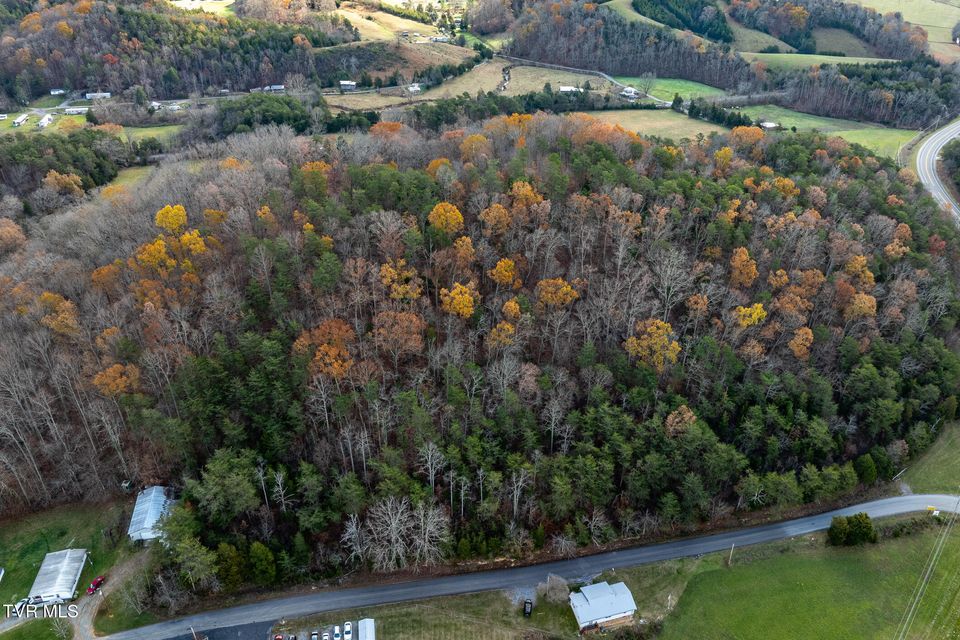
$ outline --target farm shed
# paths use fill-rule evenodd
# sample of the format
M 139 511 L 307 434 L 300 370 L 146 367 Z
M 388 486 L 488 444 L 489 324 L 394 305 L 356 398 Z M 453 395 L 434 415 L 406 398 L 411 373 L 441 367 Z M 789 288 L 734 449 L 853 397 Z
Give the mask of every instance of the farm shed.
M 138 541 L 154 540 L 162 534 L 158 528 L 159 521 L 169 512 L 173 502 L 168 496 L 168 488 L 161 486 L 152 486 L 145 489 L 138 494 L 130 524 L 128 530 L 128 534 L 131 540 Z
M 80 576 L 87 558 L 87 551 L 83 549 L 68 549 L 50 553 L 45 556 L 29 594 L 30 599 L 38 602 L 49 603 L 55 603 L 67 601 L 73 599 Z
M 581 588 L 580 592 L 570 594 L 570 603 L 581 631 L 590 630 L 602 630 L 630 624 L 636 609 L 636 605 L 631 593 L 623 582 L 610 585 L 606 581 Z

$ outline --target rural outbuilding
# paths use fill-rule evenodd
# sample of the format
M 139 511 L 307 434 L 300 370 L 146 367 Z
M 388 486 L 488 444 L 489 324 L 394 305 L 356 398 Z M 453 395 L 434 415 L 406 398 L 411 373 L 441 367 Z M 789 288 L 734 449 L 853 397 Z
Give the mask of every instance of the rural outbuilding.
M 159 521 L 169 512 L 173 502 L 168 495 L 168 488 L 161 486 L 152 486 L 145 489 L 138 494 L 128 531 L 129 538 L 135 541 L 153 540 L 161 536 L 161 532 L 158 528 Z
M 366 618 L 368 619 L 362 619 L 358 621 L 358 640 L 376 640 L 375 629 L 375 621 L 372 619 Z
M 631 593 L 623 582 L 610 585 L 606 581 L 581 588 L 580 593 L 570 593 L 570 603 L 579 626 L 581 632 L 589 630 L 603 630 L 631 624 L 636 610 L 636 605 Z
M 68 601 L 73 599 L 87 556 L 87 551 L 83 549 L 67 549 L 47 554 L 44 559 L 29 594 L 31 600 L 38 603 L 58 603 Z

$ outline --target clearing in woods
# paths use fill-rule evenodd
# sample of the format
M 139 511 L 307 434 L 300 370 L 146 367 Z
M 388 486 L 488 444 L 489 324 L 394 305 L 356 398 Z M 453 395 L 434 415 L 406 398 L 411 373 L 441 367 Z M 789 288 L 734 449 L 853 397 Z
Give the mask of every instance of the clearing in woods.
M 851 57 L 878 57 L 877 53 L 873 47 L 848 31 L 837 28 L 817 28 L 812 31 L 816 42 L 816 49 L 820 52 L 839 52 Z
M 647 110 L 635 109 L 633 110 L 616 110 L 587 112 L 592 116 L 600 120 L 620 125 L 628 130 L 633 131 L 645 136 L 654 136 L 672 139 L 676 141 L 685 138 L 693 139 L 700 133 L 707 135 L 713 132 L 726 132 L 725 128 L 705 121 L 691 118 L 668 109 Z
M 837 64 L 867 64 L 890 60 L 891 59 L 863 57 L 821 55 L 817 54 L 773 53 L 757 53 L 743 52 L 742 56 L 749 61 L 763 61 L 769 68 L 792 69 L 806 68 L 814 65 Z

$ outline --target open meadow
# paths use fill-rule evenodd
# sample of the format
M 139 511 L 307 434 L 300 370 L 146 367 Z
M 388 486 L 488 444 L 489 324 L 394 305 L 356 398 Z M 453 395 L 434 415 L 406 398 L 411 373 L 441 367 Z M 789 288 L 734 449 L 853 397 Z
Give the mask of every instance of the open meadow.
M 794 127 L 799 131 L 817 130 L 839 136 L 851 142 L 860 144 L 883 156 L 895 158 L 900 147 L 916 135 L 916 130 L 897 129 L 849 120 L 825 117 L 808 114 L 773 105 L 757 105 L 742 108 L 741 112 L 746 114 L 755 120 L 772 121 L 778 123 L 786 129 Z
M 649 94 L 662 100 L 671 101 L 677 93 L 685 100 L 701 97 L 723 96 L 726 92 L 722 89 L 692 81 L 673 78 L 655 78 Z M 625 76 L 618 76 L 613 79 L 629 86 L 642 89 L 641 78 Z
M 170 0 L 173 5 L 185 10 L 201 10 L 211 14 L 227 16 L 234 15 L 235 11 L 233 5 L 236 0 Z
M 840 56 L 813 54 L 781 53 L 757 53 L 745 52 L 741 55 L 749 61 L 763 61 L 770 69 L 798 69 L 807 68 L 815 65 L 838 64 L 868 64 L 883 61 L 889 61 L 889 59 L 868 57 Z
M 701 133 L 705 135 L 715 132 L 725 132 L 726 128 L 698 119 L 693 119 L 668 109 L 648 110 L 617 110 L 588 112 L 593 116 L 600 120 L 620 125 L 629 130 L 647 136 L 654 136 L 671 139 L 676 141 L 685 138 L 694 138 Z
M 817 51 L 834 53 L 839 52 L 849 57 L 859 57 L 872 58 L 879 57 L 873 47 L 845 29 L 820 27 L 813 30 Z

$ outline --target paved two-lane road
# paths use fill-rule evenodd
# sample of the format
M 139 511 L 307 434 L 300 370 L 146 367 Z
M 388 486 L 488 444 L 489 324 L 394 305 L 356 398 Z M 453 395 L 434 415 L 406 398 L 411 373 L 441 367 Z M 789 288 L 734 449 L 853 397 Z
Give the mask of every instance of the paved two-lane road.
M 917 155 L 917 165 L 918 175 L 921 181 L 940 205 L 948 207 L 956 221 L 960 224 L 960 207 L 954 199 L 950 191 L 941 179 L 937 170 L 937 161 L 944 146 L 955 138 L 960 137 L 960 119 L 934 132 L 921 143 Z
M 608 552 L 591 556 L 530 566 L 329 591 L 286 597 L 202 613 L 109 636 L 107 640 L 166 640 L 185 636 L 192 625 L 197 631 L 219 629 L 218 637 L 256 637 L 241 632 L 242 625 L 249 625 L 259 633 L 267 626 L 254 624 L 350 608 L 364 607 L 443 596 L 522 587 L 533 587 L 551 573 L 568 578 L 578 578 L 595 574 L 607 569 L 630 567 L 649 563 L 730 549 L 731 545 L 741 546 L 769 542 L 811 533 L 828 528 L 832 517 L 865 511 L 873 518 L 927 510 L 928 505 L 944 511 L 955 511 L 960 503 L 960 497 L 947 495 L 908 495 L 873 501 L 813 516 L 705 536 Z M 227 631 L 226 627 L 238 627 L 237 632 Z

